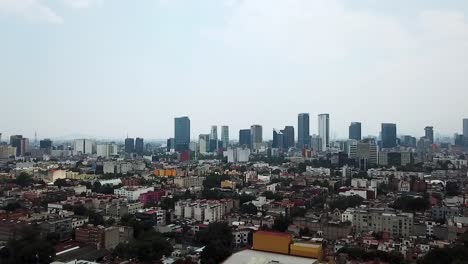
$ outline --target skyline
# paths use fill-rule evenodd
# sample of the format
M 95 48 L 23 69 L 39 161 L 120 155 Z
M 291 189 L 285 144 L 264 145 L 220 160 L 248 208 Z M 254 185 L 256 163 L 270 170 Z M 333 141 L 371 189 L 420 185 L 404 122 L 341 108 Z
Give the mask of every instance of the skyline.
M 0 113 L 2 120 L 1 132 L 5 135 L 22 134 L 32 139 L 36 130 L 40 138 L 79 134 L 100 138 L 124 138 L 126 134 L 155 139 L 163 139 L 173 135 L 173 117 L 188 115 L 192 122 L 192 137 L 209 132 L 211 125 L 228 125 L 234 133 L 253 124 L 262 124 L 265 138 L 271 138 L 270 131 L 292 125 L 296 127 L 297 113 L 311 113 L 310 134 L 318 134 L 317 113 L 330 113 L 331 138 L 345 138 L 350 122 L 361 122 L 363 135 L 378 135 L 381 123 L 397 123 L 399 134 L 424 135 L 424 126 L 434 126 L 435 133 L 449 136 L 462 132 L 461 119 L 468 117 L 468 90 L 465 86 L 468 80 L 468 25 L 467 20 L 468 2 L 459 0 L 435 1 L 376 1 L 370 0 L 355 2 L 340 0 L 315 1 L 299 0 L 289 3 L 277 0 L 225 1 L 206 0 L 195 3 L 180 0 L 150 1 L 135 3 L 126 1 L 88 0 L 26 1 L 0 0 L 0 28 L 4 37 L 0 47 L 0 84 L 3 101 Z
M 269 132 L 264 130 L 263 124 L 253 124 L 248 128 L 242 128 L 237 131 L 233 132 L 228 124 L 220 125 L 211 125 L 208 132 L 195 133 L 191 128 L 192 122 L 189 116 L 181 116 L 173 118 L 173 125 L 174 129 L 172 135 L 165 138 L 143 137 L 140 135 L 135 135 L 133 136 L 128 134 L 124 137 L 100 137 L 92 135 L 79 134 L 79 133 L 72 135 L 64 135 L 56 137 L 38 136 L 36 131 L 32 137 L 20 133 L 8 135 L 0 131 L 0 142 L 7 141 L 11 136 L 20 135 L 33 141 L 37 136 L 37 140 L 45 139 L 64 140 L 70 140 L 83 138 L 102 140 L 120 140 L 144 138 L 146 140 L 164 141 L 176 138 L 176 127 L 180 126 L 180 119 L 188 119 L 188 131 L 190 139 L 190 142 L 196 142 L 200 136 L 206 136 L 218 138 L 218 140 L 223 140 L 217 134 L 218 126 L 222 132 L 226 127 L 229 141 L 235 140 L 239 140 L 238 136 L 232 137 L 228 135 L 240 135 L 239 133 L 243 130 L 251 131 L 252 127 L 256 126 L 260 126 L 262 131 L 261 137 L 266 141 L 274 140 L 274 133 L 281 130 L 281 128 L 274 128 Z M 462 124 L 462 133 L 457 132 L 451 135 L 445 135 L 437 132 L 437 130 L 434 131 L 434 126 L 424 126 L 422 135 L 407 134 L 399 132 L 399 126 L 395 123 L 380 123 L 380 131 L 376 134 L 367 134 L 362 131 L 362 123 L 357 121 L 350 122 L 348 128 L 348 135 L 344 137 L 338 137 L 330 133 L 330 142 L 333 140 L 341 140 L 354 139 L 351 133 L 355 134 L 356 131 L 351 132 L 351 127 L 359 123 L 359 134 L 362 135 L 361 138 L 372 137 L 380 138 L 383 130 L 384 126 L 393 125 L 395 126 L 397 137 L 408 136 L 412 136 L 416 138 L 429 136 L 427 128 L 431 130 L 432 138 L 441 138 L 452 137 L 455 135 L 464 135 L 463 130 L 467 129 L 468 118 L 464 118 L 461 120 Z M 325 123 L 317 124 L 317 131 L 309 130 L 309 137 L 314 136 L 321 136 L 319 130 L 320 124 L 325 131 L 321 132 L 327 134 L 326 131 L 329 128 L 332 132 L 332 127 L 328 125 L 331 118 L 328 113 L 322 113 L 317 115 L 317 121 L 320 123 L 319 118 L 322 116 L 326 116 L 326 120 L 321 121 Z M 294 137 L 298 140 L 294 141 L 299 144 L 299 128 L 301 117 L 302 115 L 306 114 L 308 120 L 311 116 L 307 113 L 299 113 L 297 123 L 294 125 L 285 125 L 284 128 L 291 127 L 295 130 Z M 324 148 L 327 143 L 323 142 Z

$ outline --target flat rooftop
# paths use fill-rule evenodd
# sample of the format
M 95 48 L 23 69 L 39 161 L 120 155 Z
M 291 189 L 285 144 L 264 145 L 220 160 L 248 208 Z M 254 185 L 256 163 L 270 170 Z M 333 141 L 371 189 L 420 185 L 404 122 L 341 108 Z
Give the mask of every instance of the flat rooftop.
M 272 263 L 279 264 L 314 264 L 320 262 L 316 259 L 299 257 L 295 256 L 278 254 L 266 252 L 251 250 L 244 250 L 234 254 L 226 260 L 223 264 L 236 264 L 240 263 L 251 264 L 268 264 Z

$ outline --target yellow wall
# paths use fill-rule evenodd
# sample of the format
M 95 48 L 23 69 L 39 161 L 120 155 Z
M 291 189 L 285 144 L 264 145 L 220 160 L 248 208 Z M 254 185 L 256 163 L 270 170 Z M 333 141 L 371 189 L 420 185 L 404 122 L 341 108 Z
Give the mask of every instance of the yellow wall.
M 260 231 L 253 234 L 253 249 L 256 250 L 264 251 L 283 254 L 289 254 L 289 246 L 292 241 L 291 235 L 277 235 L 270 232 L 264 232 Z
M 299 243 L 295 243 L 290 245 L 290 254 L 296 256 L 306 257 L 310 258 L 321 259 L 322 257 L 322 247 L 321 245 L 311 244 Z

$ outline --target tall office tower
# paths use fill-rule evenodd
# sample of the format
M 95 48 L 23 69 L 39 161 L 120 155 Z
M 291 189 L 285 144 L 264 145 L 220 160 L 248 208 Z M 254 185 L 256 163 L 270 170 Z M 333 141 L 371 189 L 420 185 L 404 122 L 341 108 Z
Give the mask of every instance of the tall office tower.
M 260 149 L 261 145 L 263 141 L 263 138 L 262 133 L 263 135 L 262 126 L 260 125 L 252 125 L 251 128 L 251 145 L 252 149 L 256 150 Z
M 50 153 L 50 151 L 52 148 L 52 141 L 49 139 L 42 139 L 44 140 L 40 140 L 39 145 L 40 149 L 44 150 L 47 152 L 45 153 Z
M 126 138 L 125 141 L 125 152 L 128 153 L 133 153 L 135 150 L 135 143 L 133 138 Z
M 249 147 L 250 149 L 251 143 L 251 130 L 249 129 L 241 129 L 239 132 L 239 146 L 244 147 L 242 146 Z
M 362 139 L 361 134 L 361 123 L 359 122 L 352 122 L 349 127 L 349 139 L 351 139 L 360 141 Z
M 429 126 L 425 127 L 425 138 L 429 140 L 432 145 L 434 142 L 434 133 L 433 128 L 432 126 Z
M 287 149 L 288 149 L 295 146 L 295 134 L 294 127 L 292 126 L 285 126 L 284 130 L 282 130 L 284 143 L 284 147 Z
M 301 148 L 305 148 L 310 147 L 310 123 L 309 114 L 307 113 L 300 113 L 298 116 L 298 147 Z
M 272 148 L 274 148 L 283 149 L 284 147 L 285 142 L 284 141 L 284 136 L 283 132 L 279 131 L 275 129 L 273 129 L 273 137 Z
M 143 138 L 139 138 L 137 137 L 135 141 L 135 152 L 140 155 L 142 155 L 144 151 L 144 140 Z
M 188 150 L 189 149 L 190 137 L 190 119 L 187 117 L 178 117 L 180 118 L 175 118 L 175 150 L 178 151 Z
M 217 127 L 218 126 L 215 125 L 211 126 L 210 141 L 214 143 L 211 143 L 212 147 L 214 147 L 215 150 L 217 150 L 219 146 L 218 145 L 218 138 Z
M 382 148 L 392 148 L 397 146 L 397 139 L 396 135 L 397 133 L 396 124 L 390 123 L 382 123 L 381 134 Z
M 93 149 L 94 143 L 92 140 L 86 139 L 76 139 L 74 142 L 74 149 L 75 155 L 78 154 L 91 154 L 93 153 Z
M 229 127 L 227 126 L 222 126 L 221 129 L 221 137 L 223 148 L 223 149 L 227 150 L 229 143 Z
M 175 149 L 175 140 L 174 138 L 171 138 L 167 139 L 166 149 L 168 153 L 169 152 L 173 149 Z
M 310 140 L 311 144 L 312 151 L 313 150 L 317 152 L 321 152 L 323 151 L 322 146 L 323 148 L 323 140 L 320 136 L 316 135 L 312 135 Z
M 21 141 L 23 137 L 22 135 L 14 135 L 10 136 L 10 144 L 11 146 L 16 148 L 16 156 L 21 156 Z
M 407 147 L 416 148 L 417 144 L 417 139 L 414 137 L 407 135 L 401 137 L 401 140 L 400 144 L 405 147 Z
M 463 135 L 465 146 L 467 146 L 468 148 L 468 118 L 464 118 L 466 119 L 463 119 Z
M 199 137 L 199 152 L 203 154 L 208 153 L 210 149 L 210 134 L 200 134 Z
M 322 141 L 322 151 L 327 151 L 330 146 L 330 135 L 329 118 L 329 114 L 319 114 L 318 117 L 318 128 L 319 136 L 321 137 Z
M 29 152 L 29 139 L 27 138 L 22 138 L 21 141 L 21 155 L 25 155 L 25 153 Z

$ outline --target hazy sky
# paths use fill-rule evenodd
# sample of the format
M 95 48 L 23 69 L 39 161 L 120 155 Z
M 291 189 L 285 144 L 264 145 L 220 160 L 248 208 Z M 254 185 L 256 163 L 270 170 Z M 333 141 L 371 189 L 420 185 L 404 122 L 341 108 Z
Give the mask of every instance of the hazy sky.
M 330 113 L 332 137 L 346 137 L 350 121 L 362 121 L 364 135 L 379 133 L 381 122 L 396 122 L 399 134 L 422 135 L 424 126 L 434 125 L 436 133 L 451 134 L 462 131 L 462 119 L 468 115 L 468 1 L 462 0 L 162 0 L 0 0 L 0 131 L 5 135 L 17 133 L 32 137 L 36 129 L 39 138 L 82 134 L 103 137 L 123 138 L 126 134 L 148 138 L 167 138 L 173 135 L 174 117 L 188 115 L 191 119 L 193 138 L 202 133 L 209 133 L 211 125 L 230 125 L 231 138 L 237 138 L 239 129 L 255 124 L 264 125 L 264 138 L 271 138 L 272 129 L 292 125 L 297 129 L 297 114 L 305 111 L 311 113 L 311 133 L 317 133 L 317 113 Z

